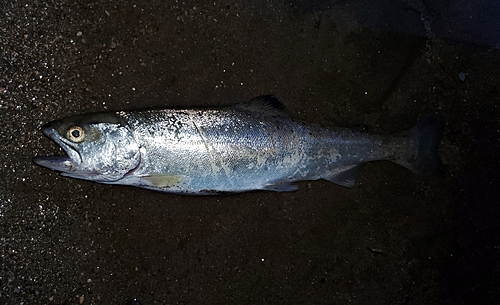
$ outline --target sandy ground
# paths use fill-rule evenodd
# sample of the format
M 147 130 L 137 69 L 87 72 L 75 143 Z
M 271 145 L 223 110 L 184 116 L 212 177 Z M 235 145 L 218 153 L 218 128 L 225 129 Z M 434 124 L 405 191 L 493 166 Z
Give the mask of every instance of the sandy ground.
M 201 3 L 194 1 L 3 1 L 0 5 L 0 265 L 0 304 L 441 304 L 496 304 L 500 303 L 499 172 L 499 78 L 500 56 L 498 47 L 480 35 L 453 36 L 459 29 L 423 10 L 418 1 L 403 1 L 392 10 L 366 8 L 361 0 L 350 6 L 346 1 L 224 1 Z M 195 197 L 165 194 L 130 187 L 110 186 L 66 178 L 32 164 L 32 156 L 61 153 L 59 149 L 39 132 L 42 123 L 75 113 L 155 107 L 228 105 L 270 92 L 280 97 L 295 117 L 325 124 L 362 127 L 371 132 L 392 133 L 411 127 L 424 113 L 441 112 L 448 119 L 440 150 L 446 169 L 444 177 L 424 178 L 386 161 L 364 165 L 355 188 L 348 189 L 323 181 L 299 183 L 301 189 L 292 193 L 255 192 L 226 196 Z

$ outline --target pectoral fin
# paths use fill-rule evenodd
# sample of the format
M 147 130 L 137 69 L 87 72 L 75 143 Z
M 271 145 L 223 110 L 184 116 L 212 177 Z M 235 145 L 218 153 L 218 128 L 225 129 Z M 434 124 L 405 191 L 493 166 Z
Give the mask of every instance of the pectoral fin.
M 176 185 L 181 181 L 182 177 L 183 176 L 177 175 L 167 175 L 157 174 L 153 174 L 151 175 L 140 177 L 144 180 L 145 180 L 153 186 L 158 187 L 162 187 L 166 188 L 168 187 L 172 187 Z

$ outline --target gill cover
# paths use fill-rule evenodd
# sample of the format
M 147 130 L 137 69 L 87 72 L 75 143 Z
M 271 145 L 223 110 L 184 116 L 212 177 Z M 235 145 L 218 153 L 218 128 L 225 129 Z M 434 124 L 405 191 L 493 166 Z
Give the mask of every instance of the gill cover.
M 68 157 L 35 157 L 34 162 L 37 164 L 59 172 L 64 176 L 99 182 L 109 183 L 119 180 L 128 173 L 138 167 L 141 159 L 139 147 L 130 128 L 126 122 L 115 113 L 107 112 L 74 116 L 50 122 L 42 127 L 43 133 L 57 143 L 67 153 Z

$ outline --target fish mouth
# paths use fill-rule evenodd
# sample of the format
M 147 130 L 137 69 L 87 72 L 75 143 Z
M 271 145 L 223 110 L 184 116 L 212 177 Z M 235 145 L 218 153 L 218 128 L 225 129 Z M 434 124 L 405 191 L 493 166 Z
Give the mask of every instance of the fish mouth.
M 73 147 L 69 141 L 61 137 L 61 136 L 52 125 L 52 123 L 48 123 L 42 127 L 42 133 L 52 140 L 62 148 L 67 155 L 68 156 L 37 156 L 33 158 L 33 162 L 38 165 L 45 167 L 58 172 L 70 174 L 76 171 L 80 163 L 81 165 L 82 159 L 80 153 Z

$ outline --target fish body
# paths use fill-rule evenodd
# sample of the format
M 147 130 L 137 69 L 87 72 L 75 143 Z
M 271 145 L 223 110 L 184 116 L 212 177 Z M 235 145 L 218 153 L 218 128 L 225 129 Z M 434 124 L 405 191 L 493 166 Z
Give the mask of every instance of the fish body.
M 209 194 L 225 192 L 241 192 L 253 190 L 293 191 L 299 188 L 293 182 L 323 179 L 348 187 L 354 186 L 356 173 L 360 165 L 366 162 L 381 160 L 393 161 L 416 172 L 437 171 L 441 163 L 437 151 L 442 126 L 435 118 L 425 119 L 414 128 L 396 135 L 388 136 L 367 134 L 344 128 L 324 127 L 317 124 L 308 124 L 292 119 L 284 110 L 283 104 L 273 96 L 260 96 L 248 102 L 218 109 L 169 109 L 123 112 L 108 112 L 80 115 L 50 122 L 42 128 L 43 132 L 65 150 L 67 157 L 34 157 L 34 163 L 59 172 L 64 176 L 104 183 L 136 186 L 166 192 L 192 194 Z

